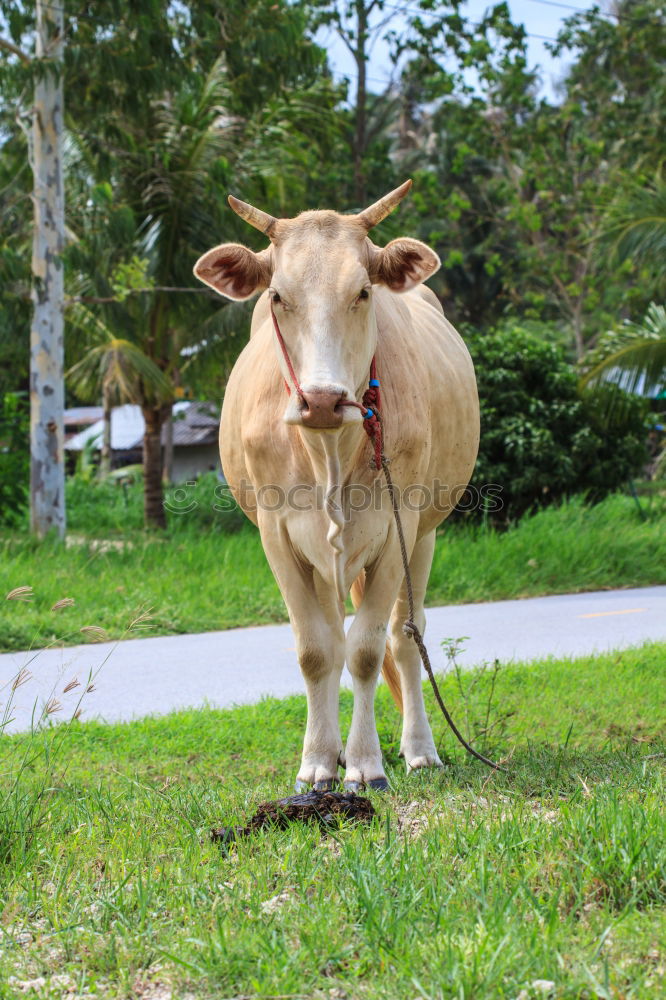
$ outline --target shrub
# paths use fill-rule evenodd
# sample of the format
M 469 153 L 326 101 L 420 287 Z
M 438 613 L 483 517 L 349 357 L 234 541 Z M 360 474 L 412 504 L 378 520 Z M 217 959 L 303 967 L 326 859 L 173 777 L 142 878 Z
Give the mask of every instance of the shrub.
M 623 486 L 646 462 L 645 404 L 637 398 L 626 396 L 621 407 L 622 418 L 613 424 L 606 423 L 599 396 L 580 398 L 577 389 L 578 376 L 561 346 L 544 340 L 515 322 L 489 333 L 471 332 L 465 337 L 475 363 L 481 408 L 481 444 L 472 484 L 478 490 L 484 484 L 494 483 L 501 487 L 502 510 L 494 513 L 501 519 L 516 518 L 529 509 L 575 494 L 584 493 L 594 501 Z
M 104 481 L 90 480 L 78 475 L 68 478 L 66 485 L 68 528 L 71 532 L 102 536 L 106 534 L 121 534 L 129 530 L 141 530 L 143 526 L 143 487 L 141 481 L 110 477 Z M 165 503 L 167 514 L 167 531 L 169 535 L 179 535 L 191 531 L 203 534 L 212 532 L 233 533 L 249 523 L 225 486 L 218 481 L 215 473 L 208 472 L 188 483 L 168 487 L 165 491 Z
M 29 478 L 29 410 L 26 393 L 7 392 L 0 396 L 0 524 L 16 524 L 24 517 L 27 502 Z
M 186 531 L 234 533 L 250 523 L 237 504 L 227 486 L 219 481 L 215 472 L 208 472 L 199 476 L 195 481 L 170 488 L 166 491 L 165 500 L 169 532 L 175 534 Z

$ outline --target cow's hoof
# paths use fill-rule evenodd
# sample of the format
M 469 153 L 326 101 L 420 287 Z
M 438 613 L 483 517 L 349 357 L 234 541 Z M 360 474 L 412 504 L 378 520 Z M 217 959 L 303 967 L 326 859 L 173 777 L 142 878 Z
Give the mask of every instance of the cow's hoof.
M 434 752 L 411 758 L 406 761 L 407 773 L 427 768 L 431 768 L 442 769 L 444 766 L 436 752 Z
M 379 777 L 374 779 L 370 779 L 367 783 L 359 781 L 352 780 L 344 782 L 344 788 L 346 792 L 357 793 L 367 788 L 379 791 L 389 789 L 389 783 L 386 777 Z
M 337 786 L 338 782 L 336 778 L 327 779 L 318 781 L 314 783 L 313 788 L 316 791 L 320 792 L 331 791 Z
M 296 794 L 302 794 L 312 790 L 320 792 L 331 791 L 338 785 L 338 779 L 334 778 L 330 778 L 317 781 L 313 783 L 298 779 L 295 782 L 294 787 Z

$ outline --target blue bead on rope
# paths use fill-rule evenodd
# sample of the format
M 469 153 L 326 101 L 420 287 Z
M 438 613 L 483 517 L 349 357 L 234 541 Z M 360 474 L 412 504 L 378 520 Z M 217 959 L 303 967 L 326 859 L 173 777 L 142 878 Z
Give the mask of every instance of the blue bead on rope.
M 379 380 L 375 378 L 371 378 L 369 381 L 369 387 L 375 387 L 379 388 L 380 386 L 380 382 Z
M 364 419 L 369 419 L 373 417 L 374 413 L 372 409 L 368 409 L 366 413 L 364 415 Z

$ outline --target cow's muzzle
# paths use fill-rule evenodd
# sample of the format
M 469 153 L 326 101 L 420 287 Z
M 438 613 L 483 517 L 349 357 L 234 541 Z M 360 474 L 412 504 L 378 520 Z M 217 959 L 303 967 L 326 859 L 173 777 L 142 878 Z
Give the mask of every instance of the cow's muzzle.
M 344 406 L 340 405 L 346 396 L 346 391 L 333 391 L 316 389 L 301 392 L 302 405 L 300 411 L 302 424 L 307 427 L 319 429 L 330 429 L 339 427 L 343 421 Z

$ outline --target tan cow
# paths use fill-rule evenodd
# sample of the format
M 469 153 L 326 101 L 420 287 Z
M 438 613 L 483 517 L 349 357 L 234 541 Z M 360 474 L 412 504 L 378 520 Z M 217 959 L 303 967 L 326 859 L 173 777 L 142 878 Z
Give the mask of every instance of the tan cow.
M 422 242 L 401 237 L 380 249 L 366 234 L 396 206 L 412 184 L 408 182 L 360 214 L 347 216 L 331 211 L 306 211 L 294 219 L 277 219 L 231 197 L 230 204 L 239 215 L 270 238 L 270 246 L 258 253 L 238 244 L 222 244 L 203 255 L 193 269 L 197 277 L 226 297 L 244 300 L 262 291 L 254 311 L 250 340 L 237 361 L 226 389 L 220 434 L 221 461 L 230 486 L 248 516 L 259 525 L 263 546 L 288 610 L 307 691 L 308 717 L 297 787 L 329 788 L 343 765 L 346 788 L 387 786 L 374 716 L 375 689 L 389 631 L 390 648 L 398 668 L 404 709 L 401 751 L 409 770 L 440 763 L 425 712 L 418 649 L 401 629 L 408 612 L 404 576 L 390 499 L 381 473 L 372 464 L 372 443 L 364 432 L 362 411 L 341 402 L 362 399 L 374 355 L 381 386 L 384 443 L 401 506 L 419 627 L 424 628 L 423 604 L 438 524 L 446 517 L 469 481 L 477 453 L 479 430 L 478 400 L 472 362 L 463 341 L 445 317 L 435 295 L 421 284 L 440 267 L 438 256 Z M 353 678 L 354 700 L 352 724 L 344 752 L 339 729 L 339 682 L 345 660 Z M 365 570 L 365 590 L 347 637 L 344 631 L 344 598 Z M 298 392 L 272 323 L 271 305 L 302 393 Z

